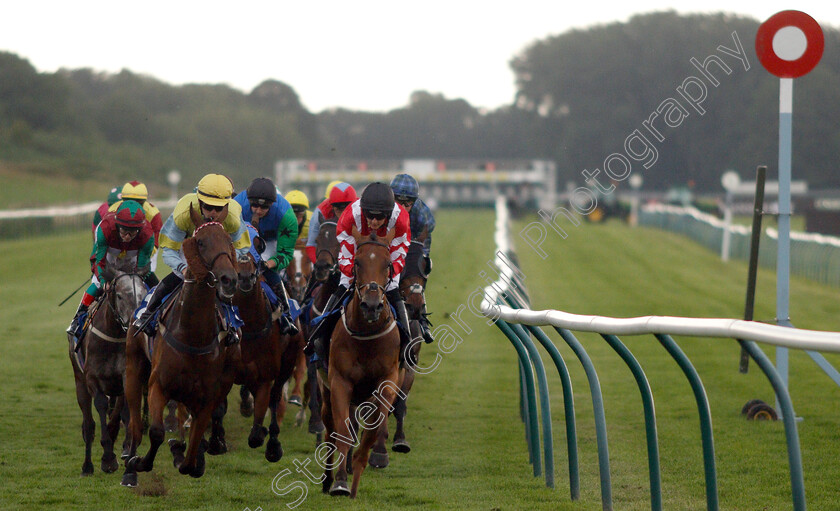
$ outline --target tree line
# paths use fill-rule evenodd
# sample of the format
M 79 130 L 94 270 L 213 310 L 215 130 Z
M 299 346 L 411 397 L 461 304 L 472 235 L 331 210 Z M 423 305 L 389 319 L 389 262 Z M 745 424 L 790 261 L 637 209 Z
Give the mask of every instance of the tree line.
M 772 179 L 778 156 L 778 79 L 763 69 L 753 48 L 759 20 L 726 14 L 682 15 L 670 11 L 637 15 L 627 21 L 574 30 L 531 43 L 509 61 L 518 89 L 510 104 L 493 110 L 478 109 L 465 100 L 423 90 L 412 93 L 405 106 L 381 114 L 338 108 L 315 113 L 305 110 L 296 91 L 284 82 L 270 78 L 246 94 L 225 85 L 173 85 L 127 70 L 112 74 L 79 69 L 40 74 L 24 57 L 0 51 L 0 159 L 30 166 L 33 171 L 116 181 L 141 176 L 148 181 L 164 183 L 167 172 L 179 168 L 189 183 L 210 169 L 230 175 L 236 183 L 245 183 L 254 176 L 271 174 L 275 160 L 291 158 L 545 158 L 557 161 L 560 187 L 572 180 L 580 185 L 598 169 L 604 185 L 627 178 L 610 156 L 620 154 L 644 177 L 646 188 L 661 189 L 689 184 L 700 190 L 720 190 L 720 174 L 732 168 L 748 179 L 758 164 L 767 164 Z M 840 32 L 824 25 L 825 51 L 818 67 L 794 83 L 794 178 L 808 180 L 812 188 L 840 187 L 840 173 L 836 172 L 840 147 L 840 91 L 836 86 L 840 72 Z

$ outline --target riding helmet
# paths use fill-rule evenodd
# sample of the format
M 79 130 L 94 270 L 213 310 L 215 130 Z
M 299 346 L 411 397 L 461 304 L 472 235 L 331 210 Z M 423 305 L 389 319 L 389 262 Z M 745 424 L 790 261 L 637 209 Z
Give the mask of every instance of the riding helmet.
M 255 202 L 261 205 L 271 204 L 275 202 L 277 198 L 277 191 L 272 181 L 267 178 L 261 177 L 253 180 L 247 189 L 247 197 L 250 202 Z
M 199 182 L 197 188 L 197 194 L 202 203 L 213 206 L 224 206 L 228 204 L 233 192 L 233 184 L 226 176 L 218 174 L 206 174 Z
M 121 204 L 116 213 L 116 217 L 115 221 L 118 226 L 129 228 L 140 228 L 146 220 L 144 211 L 141 205 L 133 200 L 126 200 Z
M 354 188 L 349 183 L 341 182 L 334 186 L 330 192 L 329 199 L 330 205 L 343 204 L 348 204 L 356 201 L 358 197 Z
M 419 195 L 419 185 L 415 179 L 410 174 L 398 174 L 391 181 L 390 186 L 395 196 L 404 196 L 413 199 L 417 199 Z
M 361 197 L 360 206 L 362 213 L 368 216 L 368 213 L 382 213 L 389 216 L 393 209 L 395 204 L 395 200 L 393 192 L 387 184 L 380 182 L 375 182 L 368 185 L 364 190 Z
M 146 185 L 137 181 L 130 181 L 132 182 L 125 183 L 122 188 L 122 199 L 130 199 L 139 201 L 144 201 L 148 199 L 148 193 Z
M 309 202 L 308 198 L 305 193 L 299 190 L 292 190 L 285 195 L 286 200 L 290 203 L 291 206 L 301 206 L 305 209 L 309 209 Z
M 338 180 L 334 180 L 329 183 L 326 187 L 325 192 L 325 199 L 329 199 L 331 191 L 336 185 L 342 183 L 342 181 Z

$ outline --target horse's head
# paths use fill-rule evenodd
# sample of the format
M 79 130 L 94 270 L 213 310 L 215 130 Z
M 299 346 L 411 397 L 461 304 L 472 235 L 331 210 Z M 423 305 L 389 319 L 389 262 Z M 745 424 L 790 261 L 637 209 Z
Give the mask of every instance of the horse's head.
M 356 240 L 356 250 L 353 269 L 355 286 L 359 307 L 365 320 L 369 322 L 374 322 L 380 318 L 385 306 L 385 289 L 391 277 L 393 269 L 391 262 L 389 244 L 394 235 L 392 234 L 385 238 L 378 238 L 374 233 L 367 237 L 363 237 L 354 229 L 354 236 Z
M 410 319 L 419 319 L 419 315 L 425 304 L 424 291 L 426 279 L 419 275 L 414 275 L 407 277 L 402 277 L 400 281 L 400 292 L 404 300 L 408 315 Z
M 190 207 L 191 217 L 196 226 L 193 236 L 184 241 L 183 248 L 189 271 L 196 280 L 216 289 L 217 296 L 221 299 L 230 301 L 235 293 L 237 281 L 236 268 L 234 262 L 235 254 L 230 237 L 219 221 L 205 222 L 199 213 Z
M 290 277 L 289 288 L 290 297 L 293 298 L 299 302 L 302 302 L 305 293 L 308 286 L 308 278 L 302 273 L 304 272 L 297 271 Z
M 320 226 L 316 242 L 316 259 L 313 272 L 316 280 L 323 283 L 333 274 L 338 271 L 338 259 L 339 243 L 336 237 L 336 222 L 323 222 Z
M 238 289 L 243 293 L 250 293 L 254 288 L 259 278 L 258 273 L 257 266 L 251 256 L 247 254 L 243 255 L 239 255 L 237 259 L 237 273 Z
M 147 291 L 142 275 L 134 272 L 126 272 L 106 267 L 105 276 L 108 281 L 106 292 L 108 304 L 121 327 L 126 330 L 131 321 L 134 312 L 140 304 Z

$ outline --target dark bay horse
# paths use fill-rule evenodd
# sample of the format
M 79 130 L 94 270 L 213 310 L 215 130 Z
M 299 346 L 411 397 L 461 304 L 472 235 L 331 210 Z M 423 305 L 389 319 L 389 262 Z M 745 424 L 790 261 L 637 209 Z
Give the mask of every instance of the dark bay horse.
M 116 471 L 119 465 L 113 448 L 120 428 L 120 421 L 124 418 L 124 388 L 126 329 L 131 320 L 133 312 L 139 305 L 146 293 L 147 289 L 140 274 L 134 272 L 126 273 L 107 265 L 104 275 L 107 283 L 101 300 L 95 310 L 91 310 L 92 317 L 88 328 L 81 341 L 80 353 L 76 352 L 73 338 L 69 336 L 69 354 L 74 374 L 77 400 L 82 412 L 82 436 L 85 443 L 85 457 L 82 467 L 82 475 L 91 475 L 95 471 L 91 459 L 91 449 L 95 431 L 95 424 L 91 409 L 92 401 L 100 417 L 101 433 L 100 442 L 104 451 L 101 460 L 101 471 L 108 473 Z M 112 415 L 108 418 L 109 398 L 115 399 Z M 83 368 L 80 360 L 84 360 Z
M 310 318 L 314 318 L 321 315 L 330 297 L 338 288 L 340 276 L 338 261 L 339 243 L 336 236 L 337 225 L 335 221 L 325 221 L 320 224 L 318 235 L 316 239 L 316 259 L 310 277 L 309 288 L 312 299 Z M 324 427 L 321 417 L 322 404 L 317 379 L 316 363 L 308 363 L 307 368 L 307 387 L 309 391 L 308 403 L 310 412 L 309 433 L 316 435 L 316 443 L 319 443 Z M 307 339 L 310 331 L 308 323 L 303 325 L 302 331 Z M 303 418 L 298 414 L 297 423 L 302 423 Z
M 288 291 L 289 297 L 295 300 L 302 305 L 304 301 L 304 296 L 307 289 L 312 266 L 304 251 L 299 249 L 294 249 L 294 255 L 286 269 L 288 277 Z M 303 344 L 299 352 L 299 357 L 296 361 L 293 375 L 294 379 L 294 383 L 291 387 L 288 402 L 302 407 L 304 403 L 304 399 L 302 399 L 302 391 L 306 369 L 306 358 L 303 352 L 303 345 L 305 345 L 305 336 L 301 335 L 300 338 Z
M 393 315 L 385 297 L 385 292 L 392 270 L 389 247 L 392 235 L 387 238 L 363 237 L 354 232 L 357 246 L 355 258 L 353 296 L 332 333 L 327 374 L 318 373 L 323 401 L 322 415 L 327 431 L 327 439 L 336 448 L 329 450 L 322 490 L 333 495 L 349 495 L 352 499 L 356 496 L 360 480 L 379 429 L 387 418 L 399 389 L 400 379 L 399 361 L 400 335 Z M 344 461 L 351 447 L 356 447 L 352 460 L 353 484 L 349 490 L 347 483 L 347 465 Z M 351 423 L 350 412 L 352 406 L 356 407 L 355 419 L 363 430 L 360 444 Z M 333 461 L 336 450 L 339 457 L 338 461 Z M 335 475 L 330 467 L 336 467 Z
M 199 213 L 191 208 L 190 213 L 196 228 L 192 236 L 182 243 L 183 252 L 188 264 L 183 284 L 172 306 L 162 312 L 155 335 L 151 357 L 146 335 L 131 326 L 127 335 L 125 388 L 130 417 L 128 430 L 130 454 L 122 481 L 123 486 L 137 486 L 137 472 L 152 470 L 157 451 L 164 439 L 163 410 L 168 400 L 173 399 L 184 405 L 193 417 L 185 455 L 183 445 L 173 445 L 172 449 L 177 461 L 184 456 L 178 467 L 181 473 L 200 478 L 205 470 L 204 455 L 208 443 L 202 438 L 213 413 L 224 400 L 232 386 L 235 372 L 241 365 L 239 344 L 229 345 L 218 325 L 216 300 L 232 301 L 236 288 L 237 280 L 234 250 L 229 236 L 219 221 L 204 223 Z M 146 383 L 148 387 L 150 449 L 143 458 L 135 455 L 142 438 L 140 409 L 142 389 Z
M 420 351 L 423 342 L 419 322 L 421 315 L 425 310 L 424 290 L 427 282 L 423 257 L 423 243 L 426 237 L 425 231 L 416 239 L 412 240 L 400 278 L 400 292 L 404 300 L 410 324 L 411 343 L 410 347 L 414 364 L 418 363 Z M 400 390 L 394 403 L 393 414 L 396 420 L 396 428 L 391 449 L 395 452 L 402 453 L 409 453 L 411 448 L 404 431 L 404 420 L 407 412 L 406 399 L 413 385 L 416 374 L 412 364 L 406 364 L 402 372 L 402 379 Z M 375 468 L 385 468 L 389 462 L 388 454 L 385 445 L 388 435 L 388 424 L 385 420 L 370 458 L 370 465 Z
M 256 265 L 250 255 L 238 258 L 238 287 L 233 303 L 238 306 L 244 324 L 240 346 L 242 366 L 234 383 L 244 385 L 254 397 L 253 425 L 247 443 L 252 449 L 263 445 L 267 432 L 269 437 L 265 453 L 266 460 L 276 463 L 282 456 L 282 446 L 277 438 L 279 433 L 278 410 L 282 403 L 282 388 L 291 375 L 299 355 L 302 351 L 302 336 L 300 332 L 292 336 L 281 334 L 278 322 L 273 319 L 269 302 L 261 287 L 261 279 L 258 275 Z M 270 427 L 267 431 L 263 424 L 266 411 L 271 408 Z

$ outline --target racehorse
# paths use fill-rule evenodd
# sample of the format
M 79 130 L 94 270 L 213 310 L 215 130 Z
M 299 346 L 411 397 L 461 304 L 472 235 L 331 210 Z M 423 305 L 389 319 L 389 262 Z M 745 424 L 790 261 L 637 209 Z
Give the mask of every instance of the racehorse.
M 308 258 L 302 250 L 296 249 L 294 255 L 286 269 L 289 281 L 288 290 L 290 298 L 295 299 L 299 304 L 303 304 L 306 291 L 311 273 L 311 264 Z M 291 389 L 288 402 L 302 407 L 305 400 L 301 398 L 301 390 L 306 370 L 306 358 L 303 352 L 303 345 L 299 351 L 299 357 L 295 364 L 294 375 L 294 384 Z M 301 336 L 302 342 L 305 343 L 305 337 Z
M 82 436 L 85 443 L 85 457 L 82 467 L 82 475 L 91 475 L 95 471 L 91 459 L 91 448 L 95 432 L 95 424 L 91 409 L 92 401 L 100 417 L 101 431 L 100 442 L 104 451 L 101 460 L 101 471 L 108 473 L 116 471 L 119 465 L 113 449 L 124 414 L 124 397 L 123 380 L 125 369 L 125 344 L 126 329 L 136 308 L 145 296 L 147 289 L 142 276 L 134 271 L 127 273 L 108 265 L 105 269 L 104 277 L 107 283 L 103 295 L 96 308 L 90 310 L 92 315 L 89 326 L 80 342 L 81 354 L 77 353 L 73 337 L 69 336 L 69 354 L 74 374 L 77 400 L 82 412 Z M 113 412 L 108 419 L 109 397 L 114 400 Z
M 399 360 L 400 336 L 395 319 L 385 297 L 385 290 L 393 270 L 389 247 L 393 234 L 379 239 L 374 233 L 365 238 L 354 231 L 357 246 L 355 255 L 353 295 L 332 333 L 327 373 L 318 372 L 323 401 L 322 415 L 327 431 L 327 438 L 337 448 L 329 450 L 324 472 L 323 491 L 335 495 L 348 495 L 355 498 L 363 471 L 368 462 L 369 452 L 376 439 L 378 430 L 387 418 L 399 388 Z M 355 418 L 363 429 L 362 438 L 352 458 L 353 486 L 348 491 L 346 463 L 342 462 L 351 446 L 355 446 L 358 436 L 351 426 L 350 406 L 356 406 Z M 335 476 L 333 457 L 337 449 L 339 456 Z
M 338 261 L 339 243 L 336 237 L 336 231 L 337 225 L 335 221 L 326 221 L 320 224 L 319 230 L 316 240 L 316 258 L 310 278 L 308 289 L 312 297 L 312 302 L 309 316 L 313 318 L 321 315 L 330 297 L 338 287 L 340 276 L 338 268 Z M 307 387 L 309 391 L 309 401 L 310 417 L 308 429 L 309 433 L 316 435 L 316 442 L 320 444 L 320 437 L 324 427 L 321 417 L 322 402 L 320 396 L 320 391 L 317 381 L 317 371 L 315 363 L 307 363 Z M 308 339 L 309 333 L 309 325 L 304 323 L 302 331 Z M 302 409 L 297 418 L 297 424 L 302 423 Z M 305 293 L 304 302 L 307 297 Z
M 282 447 L 277 437 L 279 433 L 278 416 L 278 407 L 282 402 L 282 388 L 293 372 L 298 355 L 302 350 L 302 336 L 300 332 L 292 336 L 281 334 L 278 322 L 274 320 L 268 299 L 263 291 L 256 264 L 249 254 L 238 258 L 238 289 L 234 297 L 234 304 L 238 306 L 244 324 L 240 346 L 242 367 L 233 383 L 245 385 L 254 397 L 254 409 L 253 424 L 247 443 L 252 449 L 262 446 L 267 432 L 269 436 L 264 457 L 270 462 L 276 462 L 283 456 Z M 269 406 L 271 410 L 270 426 L 268 430 L 262 425 Z
M 391 449 L 395 452 L 402 453 L 408 453 L 411 449 L 404 432 L 404 421 L 407 410 L 406 405 L 406 399 L 413 385 L 416 373 L 413 369 L 419 360 L 420 349 L 423 343 L 419 323 L 422 314 L 425 310 L 424 290 L 426 285 L 426 267 L 423 257 L 423 243 L 427 235 L 425 231 L 416 239 L 412 239 L 403 270 L 400 276 L 400 292 L 404 300 L 410 324 L 410 332 L 412 341 L 410 345 L 412 364 L 405 364 L 400 390 L 394 403 L 393 414 L 396 420 L 396 429 Z M 385 420 L 370 458 L 371 467 L 384 468 L 388 465 L 389 460 L 385 442 L 388 437 L 388 425 Z
M 192 237 L 184 240 L 182 247 L 188 266 L 184 274 L 184 283 L 168 310 L 162 310 L 155 336 L 151 339 L 131 325 L 127 335 L 125 389 L 130 415 L 128 434 L 130 438 L 129 455 L 122 481 L 123 486 L 137 486 L 137 472 L 151 471 L 158 449 L 164 440 L 163 409 L 170 398 L 182 403 L 192 415 L 189 441 L 184 454 L 184 445 L 177 442 L 170 446 L 177 460 L 184 456 L 178 467 L 181 473 L 200 478 L 205 471 L 204 453 L 208 446 L 203 436 L 214 412 L 231 389 L 236 370 L 241 364 L 238 344 L 230 345 L 218 325 L 217 300 L 229 301 L 233 298 L 237 282 L 235 253 L 229 236 L 222 226 L 223 216 L 218 221 L 205 223 L 199 212 L 190 207 L 190 215 L 196 228 Z M 142 438 L 140 407 L 142 388 L 147 381 L 148 387 L 150 449 L 143 458 L 135 455 Z M 153 341 L 153 350 L 147 341 Z

